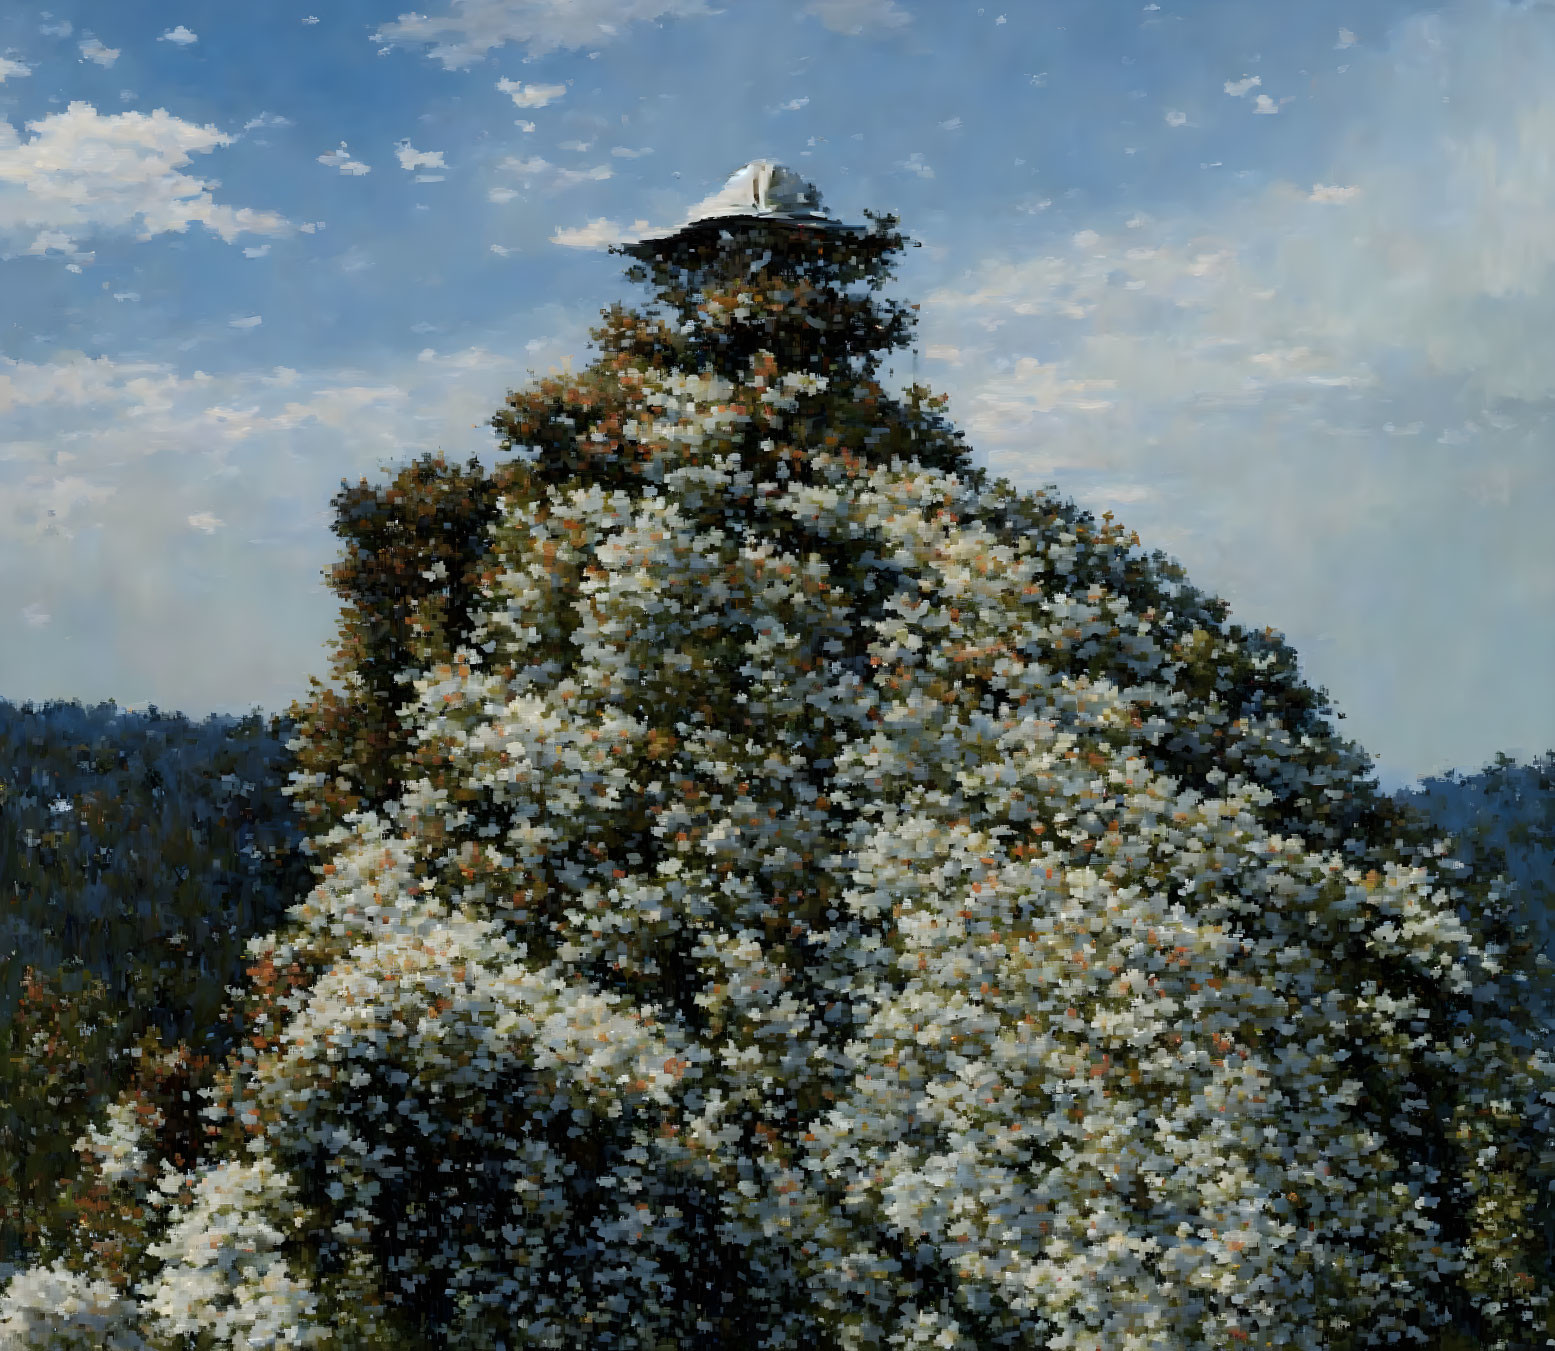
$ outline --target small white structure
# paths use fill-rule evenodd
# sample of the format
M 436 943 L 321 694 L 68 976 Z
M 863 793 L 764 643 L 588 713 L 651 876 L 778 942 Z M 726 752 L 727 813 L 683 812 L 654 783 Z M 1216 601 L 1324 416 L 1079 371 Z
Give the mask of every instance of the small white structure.
M 663 233 L 646 234 L 621 246 L 621 251 L 646 260 L 661 254 L 664 248 L 681 239 L 703 238 L 711 232 L 730 237 L 741 222 L 790 226 L 799 230 L 852 235 L 863 234 L 863 227 L 840 223 L 823 210 L 819 190 L 789 167 L 764 159 L 750 161 L 730 177 L 722 188 L 693 207 L 679 226 Z
M 745 165 L 729 178 L 723 188 L 692 208 L 685 224 L 733 216 L 777 217 L 798 220 L 829 221 L 822 207 L 820 191 L 790 168 L 764 159 L 756 159 Z

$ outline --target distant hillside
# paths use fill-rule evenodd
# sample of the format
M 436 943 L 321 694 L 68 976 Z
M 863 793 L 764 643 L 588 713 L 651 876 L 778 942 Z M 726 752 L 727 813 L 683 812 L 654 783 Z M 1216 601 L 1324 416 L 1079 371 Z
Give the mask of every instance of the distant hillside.
M 245 983 L 244 943 L 255 933 L 271 929 L 312 882 L 288 800 L 280 793 L 291 767 L 284 719 L 216 717 L 194 724 L 181 715 L 54 702 L 41 707 L 0 702 L 0 1263 L 33 1248 L 54 1218 L 51 1208 L 78 1163 L 71 1146 L 104 1104 L 153 1071 L 143 1052 L 160 1044 L 220 1062 L 239 1027 L 221 1014 L 234 989 Z
M 128 1006 L 143 1007 L 167 1038 L 210 1039 L 226 985 L 239 983 L 245 938 L 272 925 L 310 880 L 289 803 L 280 791 L 290 770 L 289 725 L 280 719 L 213 717 L 199 723 L 164 712 L 125 713 L 111 703 L 88 708 L 76 703 L 0 704 L 0 1018 L 14 1008 L 24 965 L 50 969 L 77 959 Z
M 1424 780 L 1420 791 L 1399 791 L 1396 800 L 1426 813 L 1436 828 L 1455 837 L 1458 856 L 1470 866 L 1490 872 L 1503 871 L 1516 886 L 1512 899 L 1517 916 L 1531 925 L 1536 943 L 1555 962 L 1555 751 L 1549 751 L 1525 764 L 1503 755 L 1481 771 L 1466 775 L 1456 771 Z

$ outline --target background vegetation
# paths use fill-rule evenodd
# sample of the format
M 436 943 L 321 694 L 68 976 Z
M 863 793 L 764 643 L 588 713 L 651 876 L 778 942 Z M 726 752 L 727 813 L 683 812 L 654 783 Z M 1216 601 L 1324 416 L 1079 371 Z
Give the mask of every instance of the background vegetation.
M 292 806 L 281 792 L 291 768 L 288 721 L 255 715 L 192 723 L 181 715 L 57 702 L 38 707 L 0 702 L 0 1261 L 17 1262 L 44 1240 L 76 1159 L 71 1146 L 104 1102 L 111 1101 L 162 1048 L 183 1048 L 187 1056 L 219 1062 L 236 1037 L 229 989 L 243 982 L 245 940 L 273 927 L 311 880 Z

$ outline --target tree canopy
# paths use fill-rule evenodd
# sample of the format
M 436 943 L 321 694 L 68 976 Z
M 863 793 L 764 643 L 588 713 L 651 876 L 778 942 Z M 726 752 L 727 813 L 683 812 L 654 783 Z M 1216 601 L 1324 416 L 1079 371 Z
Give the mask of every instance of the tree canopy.
M 176 1167 L 157 1139 L 166 1112 L 119 1109 L 84 1144 L 95 1186 L 145 1221 L 95 1245 L 89 1217 L 71 1254 L 17 1275 L 0 1303 L 0 1345 L 245 1346 L 975 1348 L 1346 1347 L 1544 1344 L 1550 1324 L 1551 1059 L 1526 992 L 1549 981 L 1497 878 L 1464 866 L 1423 819 L 1387 799 L 1278 634 L 1247 630 L 1118 522 L 986 476 L 927 389 L 883 390 L 877 357 L 911 340 L 912 310 L 879 297 L 904 242 L 890 216 L 853 231 L 764 219 L 692 228 L 633 249 L 650 304 L 606 310 L 590 366 L 516 391 L 492 420 L 508 459 L 491 477 L 431 460 L 340 496 L 341 687 L 293 710 L 317 883 L 275 933 L 252 941 L 243 1040 L 208 1091 L 203 1157 Z

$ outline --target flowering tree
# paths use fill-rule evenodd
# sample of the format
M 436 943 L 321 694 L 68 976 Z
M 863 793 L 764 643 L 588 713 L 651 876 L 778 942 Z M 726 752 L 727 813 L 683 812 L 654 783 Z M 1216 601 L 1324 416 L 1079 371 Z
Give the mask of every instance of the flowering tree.
M 317 884 L 278 933 L 254 942 L 241 1046 L 209 1091 L 205 1151 L 192 1167 L 169 1160 L 155 1128 L 121 1108 L 88 1148 L 99 1185 L 146 1215 L 140 1247 L 121 1243 L 118 1287 L 89 1248 L 18 1276 L 0 1304 L 0 1345 L 248 1346 L 1130 1348 L 1542 1345 L 1549 1334 L 1552 1068 L 1525 993 L 1547 979 L 1494 880 L 1471 875 L 1416 818 L 1383 797 L 1278 636 L 1246 631 L 1112 519 L 986 478 L 926 390 L 884 391 L 878 361 L 909 338 L 912 313 L 877 296 L 904 242 L 890 216 L 853 230 L 760 216 L 696 227 L 632 251 L 655 304 L 605 312 L 593 365 L 515 393 L 492 421 L 510 458 L 493 478 L 489 522 L 420 570 L 363 556 L 344 580 L 349 644 L 373 673 L 303 710 L 298 802 L 313 818 Z M 415 480 L 428 509 L 358 494 L 395 540 L 458 514 L 444 466 Z M 69 1289 L 75 1322 L 45 1311 Z M 414 597 L 395 608 L 391 566 Z

